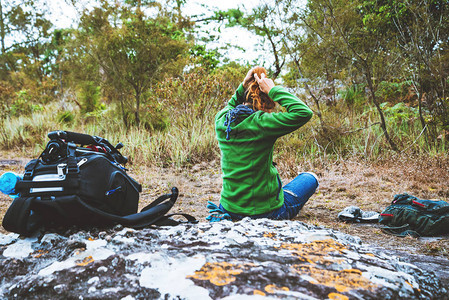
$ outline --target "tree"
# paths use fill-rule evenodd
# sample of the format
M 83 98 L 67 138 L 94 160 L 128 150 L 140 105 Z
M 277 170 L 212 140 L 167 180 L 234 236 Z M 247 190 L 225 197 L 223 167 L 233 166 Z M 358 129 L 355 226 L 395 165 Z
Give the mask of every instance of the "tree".
M 272 77 L 275 78 L 279 76 L 285 63 L 285 57 L 282 53 L 282 46 L 283 46 L 281 33 L 275 25 L 278 20 L 278 17 L 275 6 L 272 6 L 265 3 L 253 9 L 252 12 L 245 17 L 235 18 L 235 24 L 238 24 L 249 31 L 263 38 L 269 44 L 269 50 L 273 56 L 274 62 L 274 69 L 272 73 Z M 229 25 L 233 25 L 232 21 Z M 264 47 L 260 47 L 264 51 Z
M 305 23 L 310 29 L 309 34 L 318 35 L 319 39 L 327 38 L 331 38 L 335 46 L 335 54 L 346 61 L 347 64 L 356 68 L 363 76 L 369 91 L 370 98 L 378 113 L 382 130 L 385 137 L 390 146 L 394 150 L 398 150 L 398 148 L 390 136 L 387 127 L 386 121 L 377 96 L 377 91 L 379 83 L 385 80 L 392 75 L 398 56 L 396 52 L 392 51 L 394 40 L 389 31 L 378 30 L 370 26 L 366 26 L 364 17 L 366 13 L 361 9 L 360 2 L 356 0 L 346 1 L 338 0 L 334 1 L 328 0 L 312 0 L 308 2 L 308 8 L 307 13 L 304 17 Z M 316 26 L 321 23 L 314 20 L 319 20 L 327 26 Z M 380 23 L 378 25 L 384 25 Z
M 6 33 L 6 25 L 5 16 L 3 12 L 3 5 L 2 0 L 0 0 L 0 30 L 1 48 L 1 54 L 4 54 L 6 51 L 5 43 Z
M 278 30 L 281 34 L 286 56 L 290 57 L 289 73 L 284 76 L 288 84 L 296 85 L 298 77 L 312 98 L 316 106 L 315 112 L 319 119 L 324 131 L 326 130 L 325 121 L 322 115 L 320 104 L 324 92 L 327 105 L 335 104 L 335 96 L 336 92 L 335 81 L 343 69 L 347 67 L 347 58 L 341 50 L 341 42 L 333 38 L 335 34 L 322 14 L 316 13 L 312 13 L 313 7 L 309 7 L 309 10 L 303 7 L 295 0 L 278 1 L 277 11 L 277 15 L 283 17 L 276 23 L 280 26 Z M 317 88 L 313 89 L 309 86 L 308 82 L 312 82 L 316 86 L 322 86 L 321 91 Z
M 434 0 L 406 1 L 385 0 L 379 3 L 375 1 L 365 1 L 362 6 L 367 12 L 365 16 L 367 25 L 372 27 L 377 26 L 378 20 L 383 20 L 385 30 L 397 33 L 396 37 L 398 49 L 401 53 L 407 67 L 403 69 L 404 77 L 410 80 L 417 96 L 420 120 L 424 131 L 429 132 L 427 127 L 431 124 L 430 139 L 435 141 L 437 120 L 440 119 L 440 124 L 449 127 L 449 108 L 446 102 L 448 84 L 447 80 L 449 72 L 444 54 L 448 52 L 449 30 L 449 0 Z M 424 116 L 423 99 L 424 97 L 432 122 L 428 122 Z
M 135 11 L 132 6 L 122 5 L 110 6 L 106 1 L 102 1 L 102 7 L 94 8 L 90 13 L 86 13 L 81 17 L 80 31 L 80 39 L 85 47 L 85 52 L 99 64 L 99 70 L 103 75 L 103 84 L 114 87 L 119 99 L 125 124 L 129 121 L 125 119 L 127 115 L 125 108 L 125 100 L 128 94 L 132 94 L 134 98 L 134 116 L 136 124 L 140 124 L 140 114 L 142 98 L 156 80 L 171 72 L 179 72 L 185 65 L 184 55 L 188 48 L 188 42 L 183 30 L 174 22 L 169 14 L 161 10 L 154 16 L 146 16 L 139 7 Z
M 252 12 L 246 13 L 239 8 L 235 8 L 224 11 L 221 10 L 215 11 L 213 15 L 205 18 L 194 20 L 198 23 L 203 22 L 217 22 L 221 27 L 224 23 L 226 27 L 240 27 L 245 29 L 256 36 L 262 37 L 263 41 L 260 46 L 261 53 L 270 53 L 273 57 L 273 67 L 268 67 L 271 77 L 275 78 L 279 76 L 285 63 L 285 57 L 282 52 L 282 48 L 283 46 L 280 33 L 275 25 L 277 19 L 276 12 L 276 6 L 264 3 L 252 9 Z
M 0 75 L 3 79 L 8 72 L 13 72 L 18 70 L 17 57 L 21 57 L 22 62 L 21 64 L 30 75 L 42 82 L 43 76 L 43 70 L 41 64 L 42 56 L 46 43 L 50 37 L 52 24 L 45 16 L 45 10 L 41 7 L 46 3 L 41 3 L 31 0 L 18 1 L 10 0 L 0 0 L 0 33 L 2 62 L 2 68 L 6 72 Z

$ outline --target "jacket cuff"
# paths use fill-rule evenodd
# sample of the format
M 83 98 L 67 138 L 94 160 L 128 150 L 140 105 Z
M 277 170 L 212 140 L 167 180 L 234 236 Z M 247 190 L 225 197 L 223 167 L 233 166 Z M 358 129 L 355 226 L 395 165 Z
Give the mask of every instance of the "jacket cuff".
M 281 86 L 275 86 L 269 91 L 268 96 L 274 100 L 275 97 L 278 91 L 283 90 L 283 87 Z

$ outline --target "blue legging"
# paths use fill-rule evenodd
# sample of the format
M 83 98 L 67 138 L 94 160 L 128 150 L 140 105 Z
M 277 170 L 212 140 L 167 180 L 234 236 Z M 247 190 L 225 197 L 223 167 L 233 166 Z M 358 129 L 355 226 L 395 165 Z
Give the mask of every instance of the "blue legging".
M 249 217 L 254 219 L 263 218 L 275 219 L 279 220 L 286 219 L 291 219 L 295 217 L 308 200 L 315 192 L 319 185 L 317 177 L 314 173 L 306 172 L 300 174 L 290 182 L 283 187 L 284 195 L 284 202 L 281 207 L 273 211 L 267 213 L 247 216 L 234 213 L 228 211 L 220 204 L 220 209 L 229 214 L 233 220 L 240 220 L 245 217 Z

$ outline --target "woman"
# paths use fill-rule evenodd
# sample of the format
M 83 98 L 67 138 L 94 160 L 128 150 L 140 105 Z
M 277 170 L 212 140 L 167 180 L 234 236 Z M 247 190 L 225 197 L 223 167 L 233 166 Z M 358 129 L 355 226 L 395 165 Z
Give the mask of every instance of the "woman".
M 215 129 L 222 157 L 221 161 L 223 184 L 219 209 L 215 206 L 208 206 L 213 214 L 208 219 L 213 222 L 230 216 L 235 221 L 247 216 L 254 218 L 289 219 L 296 216 L 302 207 L 318 187 L 318 181 L 315 175 L 311 173 L 301 173 L 292 181 L 282 188 L 282 184 L 277 170 L 272 161 L 274 143 L 280 137 L 294 131 L 306 123 L 312 116 L 312 111 L 298 98 L 279 86 L 275 86 L 273 80 L 266 77 L 266 70 L 261 67 L 256 67 L 250 70 L 225 108 L 216 115 L 215 122 Z M 272 113 L 276 102 L 288 110 L 285 112 Z

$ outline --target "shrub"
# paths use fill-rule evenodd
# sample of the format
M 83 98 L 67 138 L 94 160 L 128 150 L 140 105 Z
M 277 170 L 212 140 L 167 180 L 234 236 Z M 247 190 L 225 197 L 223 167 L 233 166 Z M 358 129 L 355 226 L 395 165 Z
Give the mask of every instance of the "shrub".
M 101 95 L 101 88 L 92 81 L 83 81 L 79 86 L 78 98 L 80 99 L 81 105 L 81 109 L 83 113 L 87 113 L 92 112 L 99 108 Z
M 340 90 L 339 94 L 348 106 L 359 105 L 365 101 L 365 86 L 362 84 L 352 84 L 344 89 Z

